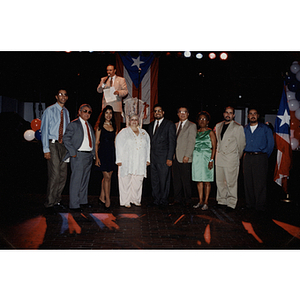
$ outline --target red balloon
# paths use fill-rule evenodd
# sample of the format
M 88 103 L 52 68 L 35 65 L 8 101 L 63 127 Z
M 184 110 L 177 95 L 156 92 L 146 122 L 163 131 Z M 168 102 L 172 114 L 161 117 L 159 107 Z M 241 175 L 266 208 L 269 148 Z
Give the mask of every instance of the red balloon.
M 297 130 L 295 129 L 299 128 L 300 124 L 300 121 L 299 120 L 295 118 L 291 118 L 290 127 L 290 129 Z
M 31 123 L 31 127 L 33 131 L 36 131 L 40 129 L 41 125 L 41 120 L 37 118 L 38 119 L 33 119 Z
M 298 127 L 299 128 L 295 129 L 294 133 L 294 137 L 298 140 L 300 141 L 300 128 Z

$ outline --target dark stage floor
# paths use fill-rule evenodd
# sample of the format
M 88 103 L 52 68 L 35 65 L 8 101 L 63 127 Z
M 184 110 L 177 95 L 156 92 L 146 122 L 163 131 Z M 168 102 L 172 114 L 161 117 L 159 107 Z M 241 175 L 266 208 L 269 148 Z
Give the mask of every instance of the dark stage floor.
M 0 249 L 114 249 L 191 249 L 195 250 L 210 249 L 300 249 L 300 209 L 296 203 L 276 202 L 269 209 L 267 213 L 259 214 L 253 211 L 244 211 L 238 206 L 235 211 L 230 212 L 215 206 L 216 201 L 210 198 L 210 207 L 208 211 L 178 205 L 163 207 L 148 207 L 149 199 L 144 198 L 141 207 L 134 206 L 127 208 L 119 206 L 117 197 L 113 197 L 111 210 L 107 211 L 98 204 L 97 196 L 89 196 L 89 201 L 94 207 L 85 209 L 82 213 L 75 213 L 68 210 L 57 210 L 56 215 L 47 215 L 43 207 L 45 195 L 27 194 L 10 202 L 1 207 Z M 64 194 L 62 203 L 68 205 L 68 196 Z M 198 203 L 196 198 L 193 203 Z

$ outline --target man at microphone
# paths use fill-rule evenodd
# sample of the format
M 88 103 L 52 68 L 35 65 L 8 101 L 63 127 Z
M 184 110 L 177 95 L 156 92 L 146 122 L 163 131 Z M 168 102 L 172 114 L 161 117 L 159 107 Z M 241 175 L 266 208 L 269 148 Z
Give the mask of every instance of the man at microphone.
M 112 106 L 115 114 L 116 128 L 117 132 L 119 132 L 121 128 L 121 124 L 122 116 L 121 117 L 122 109 L 122 98 L 128 95 L 128 91 L 126 83 L 126 82 L 124 78 L 119 76 L 116 76 L 116 70 L 114 65 L 108 65 L 106 70 L 107 72 L 107 76 L 103 77 L 100 82 L 97 88 L 97 92 L 99 93 L 103 93 L 102 104 L 102 111 L 108 104 Z M 103 90 L 111 88 L 115 90 L 112 95 L 116 95 L 116 100 L 111 101 L 107 101 L 105 97 L 105 92 L 104 94 Z

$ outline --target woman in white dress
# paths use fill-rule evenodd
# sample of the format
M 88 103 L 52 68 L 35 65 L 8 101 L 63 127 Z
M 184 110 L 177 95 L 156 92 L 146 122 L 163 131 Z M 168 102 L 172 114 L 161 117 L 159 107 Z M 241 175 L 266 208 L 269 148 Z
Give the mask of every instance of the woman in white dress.
M 128 208 L 131 207 L 131 203 L 137 206 L 141 206 L 141 201 L 143 180 L 147 175 L 147 168 L 150 164 L 150 138 L 147 132 L 139 127 L 139 116 L 134 114 L 129 117 L 129 126 L 121 130 L 116 137 L 116 163 L 118 166 L 118 179 L 119 183 L 120 205 Z

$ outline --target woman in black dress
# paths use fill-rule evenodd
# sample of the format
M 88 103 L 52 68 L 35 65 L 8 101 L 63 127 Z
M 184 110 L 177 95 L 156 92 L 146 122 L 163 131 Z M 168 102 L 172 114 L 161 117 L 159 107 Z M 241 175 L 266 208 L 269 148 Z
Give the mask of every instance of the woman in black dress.
M 105 206 L 106 208 L 110 208 L 110 201 L 111 179 L 112 173 L 117 170 L 117 166 L 115 163 L 115 145 L 114 145 L 116 133 L 116 125 L 115 121 L 113 108 L 108 104 L 103 110 L 98 119 L 95 126 L 95 130 L 96 144 L 95 143 L 96 160 L 95 164 L 103 174 L 103 178 L 101 186 L 101 191 L 99 199 Z

